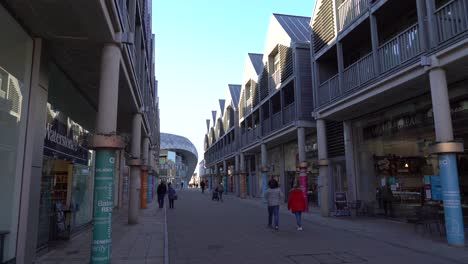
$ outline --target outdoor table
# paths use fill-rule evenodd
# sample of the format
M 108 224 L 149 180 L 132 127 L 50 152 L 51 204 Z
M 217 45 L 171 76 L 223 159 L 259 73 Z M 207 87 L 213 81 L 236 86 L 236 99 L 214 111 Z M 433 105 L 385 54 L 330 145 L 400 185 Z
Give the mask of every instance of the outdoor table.
M 3 263 L 3 254 L 4 244 L 5 236 L 9 234 L 9 231 L 6 231 L 0 230 L 0 263 Z

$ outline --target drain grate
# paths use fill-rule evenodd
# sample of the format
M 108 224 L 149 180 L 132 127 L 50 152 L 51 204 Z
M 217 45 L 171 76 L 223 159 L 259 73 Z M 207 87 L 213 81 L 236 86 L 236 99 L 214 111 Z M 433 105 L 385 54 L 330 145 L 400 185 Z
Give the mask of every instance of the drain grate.
M 368 261 L 363 258 L 347 252 L 326 252 L 324 253 L 303 254 L 297 255 L 290 255 L 285 257 L 292 261 L 292 262 L 296 264 L 355 264 L 364 263 Z

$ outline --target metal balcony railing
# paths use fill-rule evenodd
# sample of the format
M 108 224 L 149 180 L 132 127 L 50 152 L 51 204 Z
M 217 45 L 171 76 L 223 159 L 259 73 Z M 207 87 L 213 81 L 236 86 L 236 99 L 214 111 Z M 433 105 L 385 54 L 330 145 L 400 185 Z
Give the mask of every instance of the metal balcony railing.
M 281 120 L 281 112 L 282 111 L 278 112 L 274 114 L 273 113 L 272 120 L 272 128 L 271 130 L 272 132 L 276 130 L 281 128 L 282 127 Z
M 381 68 L 381 73 L 384 73 L 415 57 L 420 54 L 421 50 L 420 48 L 419 31 L 418 24 L 414 24 L 414 25 L 410 27 L 402 32 L 379 47 L 378 51 L 380 60 Z
M 340 96 L 341 93 L 339 87 L 338 74 L 335 75 L 323 83 L 319 85 L 318 90 L 318 102 L 319 106 L 323 105 L 328 103 L 334 99 Z
M 124 32 L 126 32 L 130 31 L 129 16 L 126 0 L 115 0 L 115 3 L 117 7 L 120 19 L 120 22 Z
M 452 0 L 447 3 L 439 8 L 435 12 L 435 18 L 437 29 L 437 36 L 440 43 L 445 41 L 467 30 L 468 30 L 468 0 Z
M 266 118 L 266 119 L 262 121 L 262 134 L 263 136 L 268 135 L 271 131 L 271 120 L 270 118 Z
M 345 93 L 352 90 L 356 88 L 375 77 L 374 66 L 372 52 L 370 53 L 349 66 L 343 71 L 343 92 Z
M 343 30 L 344 28 L 353 22 L 359 17 L 366 11 L 368 10 L 369 2 L 369 0 L 345 0 L 338 8 L 338 23 L 339 31 Z
M 296 104 L 294 103 L 292 103 L 290 104 L 284 108 L 283 113 L 283 121 L 284 125 L 288 124 L 292 122 L 296 119 L 296 113 L 295 108 Z

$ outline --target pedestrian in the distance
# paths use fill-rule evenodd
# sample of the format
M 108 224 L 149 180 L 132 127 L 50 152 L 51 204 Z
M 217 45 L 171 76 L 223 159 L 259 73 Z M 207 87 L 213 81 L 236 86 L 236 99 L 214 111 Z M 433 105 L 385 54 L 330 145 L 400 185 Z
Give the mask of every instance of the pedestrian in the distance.
M 157 192 L 159 208 L 163 208 L 164 206 L 164 198 L 167 191 L 167 189 L 166 185 L 164 181 L 161 181 L 159 185 L 158 184 Z
M 169 207 L 170 209 L 174 209 L 174 200 L 178 199 L 177 198 L 177 195 L 175 189 L 173 188 L 172 187 L 170 182 L 168 185 L 168 191 Z
M 297 230 L 301 231 L 302 229 L 303 231 L 301 218 L 302 212 L 306 211 L 306 204 L 304 194 L 298 184 L 294 185 L 294 189 L 290 192 L 289 196 L 288 205 L 288 210 L 289 210 L 294 214 L 296 218 Z
M 205 183 L 203 180 L 200 184 L 201 190 L 202 188 L 202 193 L 204 193 L 205 189 Z
M 269 187 L 266 192 L 265 195 L 266 200 L 268 205 L 268 227 L 272 228 L 272 217 L 274 217 L 275 230 L 279 230 L 279 208 L 280 202 L 284 196 L 279 187 L 279 183 L 275 180 L 273 180 L 269 182 Z
M 222 182 L 219 182 L 219 183 L 216 189 L 218 193 L 219 197 L 219 200 L 222 201 L 223 201 L 222 195 L 224 190 L 224 188 Z

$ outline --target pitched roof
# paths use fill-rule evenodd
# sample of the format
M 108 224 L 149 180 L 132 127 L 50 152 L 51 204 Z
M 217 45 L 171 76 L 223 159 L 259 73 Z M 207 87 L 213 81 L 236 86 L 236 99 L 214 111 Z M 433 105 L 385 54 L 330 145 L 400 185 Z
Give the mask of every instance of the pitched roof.
M 262 60 L 263 58 L 263 54 L 249 53 L 248 54 L 248 55 L 255 70 L 257 74 L 257 75 L 261 73 L 263 69 L 263 64 Z
M 237 108 L 238 104 L 239 104 L 241 88 L 241 85 L 228 84 L 229 90 L 231 95 L 232 101 L 235 107 Z
M 311 38 L 310 23 L 311 18 L 309 17 L 296 16 L 279 14 L 273 14 L 274 16 L 287 33 L 293 42 L 310 42 Z

